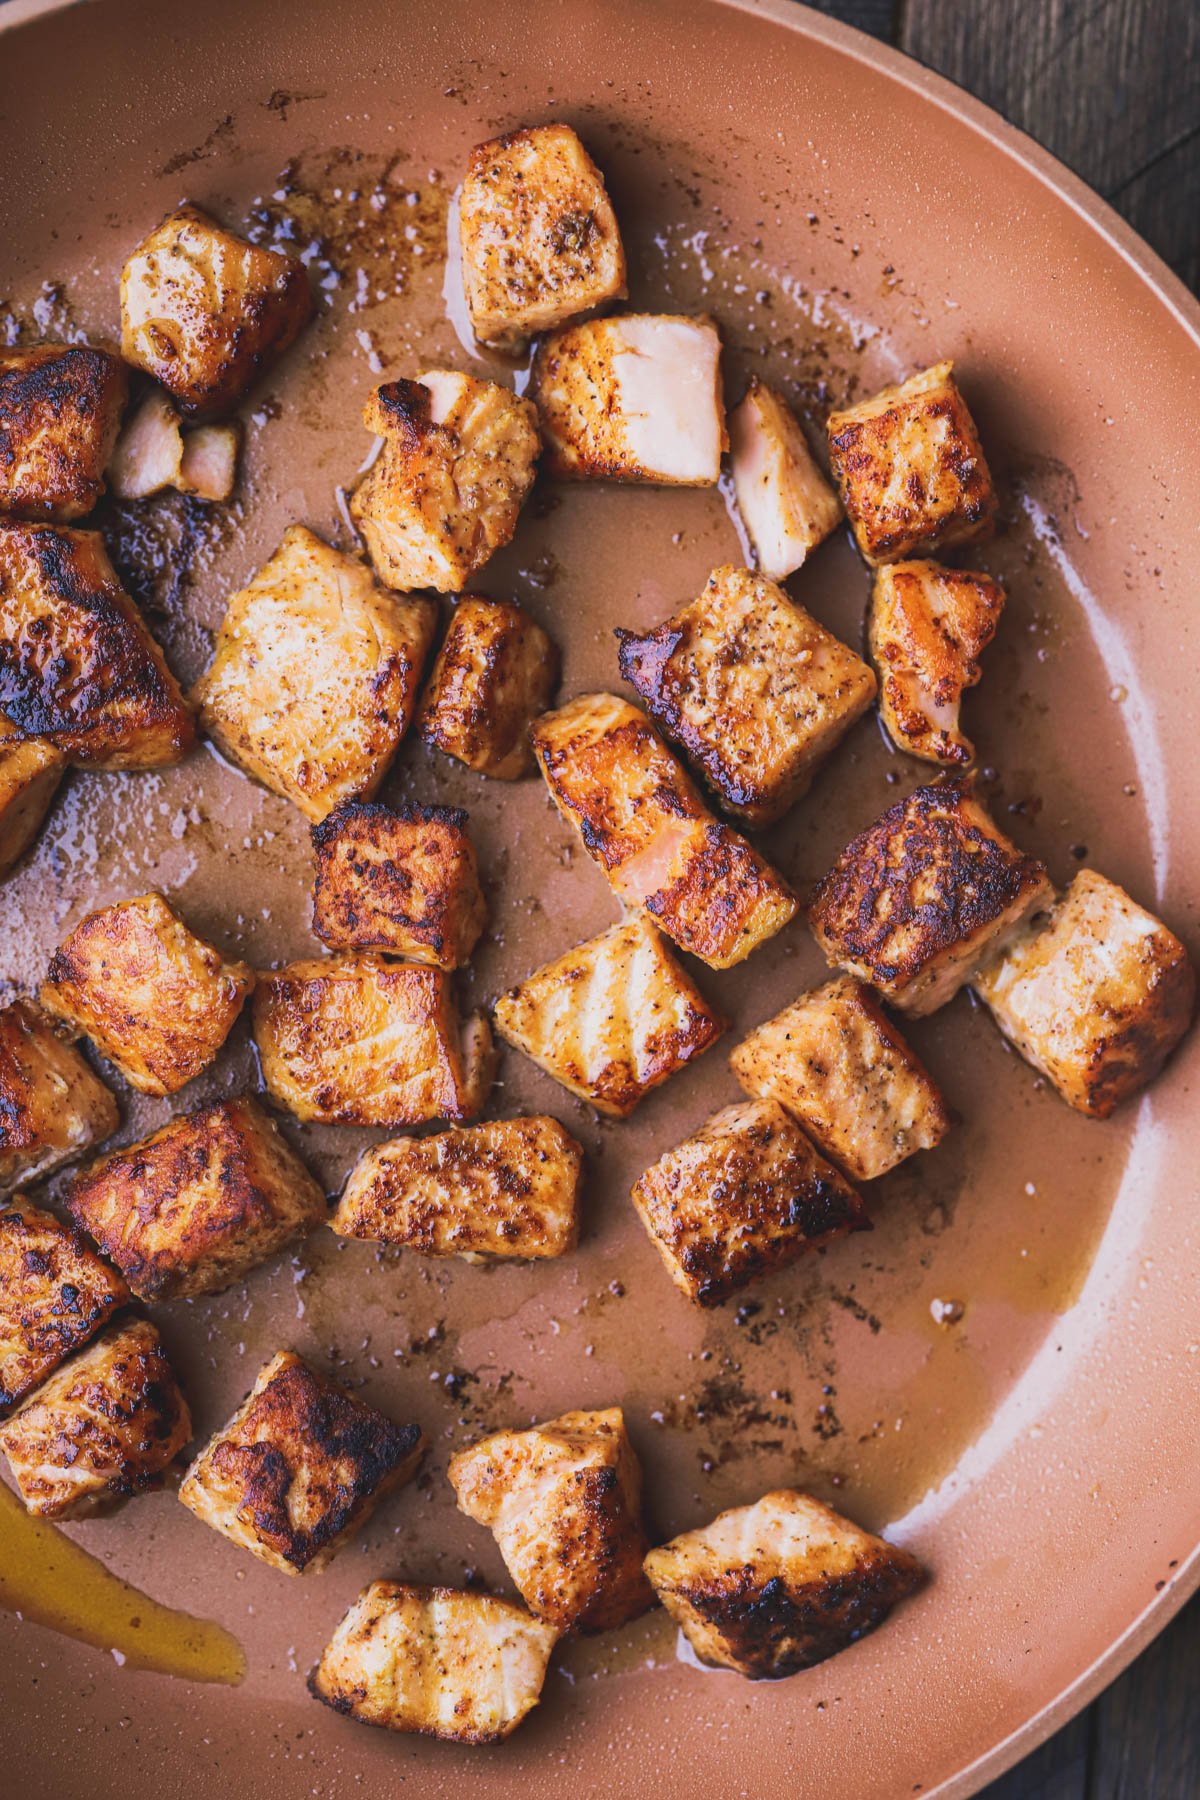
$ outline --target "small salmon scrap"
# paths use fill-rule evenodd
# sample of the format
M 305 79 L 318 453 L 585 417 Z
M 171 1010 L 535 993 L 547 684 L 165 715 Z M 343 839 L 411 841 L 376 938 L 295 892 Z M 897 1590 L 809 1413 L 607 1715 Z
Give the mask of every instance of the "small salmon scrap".
M 1005 597 L 1001 584 L 986 574 L 946 568 L 929 560 L 890 564 L 878 571 L 874 582 L 869 630 L 871 654 L 880 675 L 880 710 L 884 725 L 899 750 L 945 766 L 970 764 L 975 750 L 958 725 L 963 690 L 977 684 L 981 673 L 977 658 L 996 633 Z
M 434 667 L 421 709 L 420 728 L 426 742 L 492 779 L 516 780 L 533 766 L 528 736 L 531 720 L 546 709 L 558 683 L 561 661 L 559 651 L 546 632 L 518 605 L 465 595 L 458 601 Z
M 43 1011 L 28 999 L 18 999 L 0 1011 L 0 1195 L 42 1177 L 82 1154 L 114 1133 L 121 1119 L 115 1098 L 74 1046 L 61 1040 Z
M 780 581 L 800 568 L 812 550 L 834 531 L 842 515 L 841 503 L 819 468 L 800 425 L 781 396 L 755 377 L 729 420 L 730 466 L 738 512 L 754 551 L 757 569 L 771 580 Z
M 49 742 L 35 737 L 6 739 L 6 733 L 13 729 L 11 723 L 0 717 L 0 875 L 7 874 L 33 844 L 44 822 L 67 768 L 67 759 Z

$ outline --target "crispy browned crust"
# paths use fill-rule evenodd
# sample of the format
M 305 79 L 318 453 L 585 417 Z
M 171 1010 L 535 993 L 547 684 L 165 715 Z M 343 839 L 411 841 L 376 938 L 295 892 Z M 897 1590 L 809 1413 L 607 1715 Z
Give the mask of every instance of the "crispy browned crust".
M 255 1100 L 248 1097 L 218 1103 L 175 1119 L 143 1141 L 110 1154 L 74 1178 L 65 1199 L 74 1218 L 120 1268 L 134 1293 L 146 1301 L 218 1291 L 325 1217 L 324 1193 Z
M 448 970 L 467 961 L 486 923 L 487 912 L 475 852 L 466 830 L 468 815 L 463 809 L 403 802 L 395 806 L 351 801 L 342 803 L 311 832 L 316 858 L 312 929 L 333 950 L 378 949 Z
M 419 721 L 425 741 L 475 770 L 495 778 L 513 780 L 530 770 L 532 760 L 528 740 L 529 723 L 547 707 L 560 677 L 561 655 L 549 636 L 518 605 L 465 595 L 457 604 L 426 690 Z
M 759 944 L 783 928 L 796 913 L 798 901 L 781 878 L 736 831 L 714 819 L 705 825 L 702 840 L 698 842 L 679 876 L 646 897 L 645 909 L 680 946 L 715 968 L 725 969 L 745 959 Z
M 43 344 L 0 352 L 0 512 L 34 520 L 70 521 L 89 512 L 104 491 L 104 472 L 114 446 L 128 391 L 127 370 L 117 357 L 86 345 Z
M 192 1463 L 180 1491 L 180 1500 L 201 1519 L 274 1566 L 293 1573 L 324 1566 L 347 1536 L 362 1524 L 383 1494 L 410 1478 L 423 1452 L 422 1433 L 416 1424 L 398 1425 L 315 1372 L 295 1354 L 283 1351 L 264 1368 L 246 1401 Z
M 43 1011 L 30 1001 L 20 999 L 0 1011 L 0 1193 L 8 1193 L 19 1183 L 47 1173 L 115 1132 L 120 1116 L 115 1098 L 75 1048 L 58 1037 Z
M 0 708 L 23 736 L 44 738 L 73 761 L 113 769 L 152 767 L 179 761 L 195 743 L 194 721 L 176 682 L 134 604 L 121 587 L 99 533 L 39 524 L 0 523 Z
M 122 349 L 125 359 L 161 382 L 189 417 L 210 419 L 232 410 L 246 390 L 289 346 L 312 315 L 313 302 L 303 264 L 293 255 L 251 243 L 224 228 L 200 207 L 187 203 L 170 212 L 129 257 L 121 276 Z M 206 270 L 202 293 L 188 283 L 198 268 Z
M 55 1518 L 80 1518 L 162 1483 L 165 1471 L 191 1437 L 191 1418 L 154 1326 L 144 1319 L 111 1325 L 99 1338 L 59 1369 L 10 1419 L 0 1425 L 0 1449 L 6 1454 L 28 1511 Z
M 131 1296 L 123 1280 L 88 1247 L 80 1233 L 18 1195 L 0 1208 L 0 1414 L 23 1399 L 70 1355 L 88 1341 Z
M 38 739 L 0 743 L 0 875 L 6 874 L 21 858 L 34 841 L 44 821 L 67 767 L 66 759 L 53 746 Z

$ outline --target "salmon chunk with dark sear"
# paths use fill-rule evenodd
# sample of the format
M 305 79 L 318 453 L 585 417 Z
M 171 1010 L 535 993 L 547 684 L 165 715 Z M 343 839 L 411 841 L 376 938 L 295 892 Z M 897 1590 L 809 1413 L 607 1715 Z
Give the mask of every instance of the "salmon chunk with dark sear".
M 0 1195 L 47 1175 L 110 1136 L 118 1127 L 120 1116 L 115 1098 L 76 1049 L 59 1037 L 46 1015 L 29 1000 L 19 999 L 0 1011 Z
M 125 1283 L 85 1242 L 78 1231 L 19 1195 L 0 1207 L 0 1415 L 22 1400 L 68 1357 L 92 1338 L 131 1297 Z
M 425 742 L 493 779 L 514 780 L 532 770 L 532 759 L 528 736 L 531 720 L 546 709 L 558 682 L 561 660 L 557 647 L 539 625 L 515 604 L 465 595 L 457 604 L 431 676 L 422 707 L 420 725 Z
M 25 348 L 0 349 L 0 512 L 32 520 L 69 522 L 90 512 L 105 490 L 105 475 L 128 396 L 128 376 L 124 364 L 115 356 L 87 345 L 43 343 Z

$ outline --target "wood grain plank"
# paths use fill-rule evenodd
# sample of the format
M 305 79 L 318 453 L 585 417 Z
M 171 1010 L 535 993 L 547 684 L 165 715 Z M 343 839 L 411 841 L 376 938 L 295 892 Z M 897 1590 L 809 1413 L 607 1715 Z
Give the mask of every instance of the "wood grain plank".
M 979 1800 L 1090 1800 L 1089 1781 L 1092 1762 L 1092 1715 L 1090 1709 L 1079 1715 L 1007 1774 L 980 1792 Z
M 1117 1682 L 1094 1703 L 1094 1751 L 1088 1800 L 1196 1800 L 1200 1792 L 1200 1601 L 1196 1598 L 1172 1623 Z

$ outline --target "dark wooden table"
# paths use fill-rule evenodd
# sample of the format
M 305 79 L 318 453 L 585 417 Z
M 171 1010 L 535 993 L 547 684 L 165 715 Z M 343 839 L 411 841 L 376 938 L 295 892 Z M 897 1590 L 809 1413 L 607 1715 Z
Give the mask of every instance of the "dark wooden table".
M 819 9 L 892 43 L 986 102 L 1053 152 L 1111 203 L 1193 289 L 1200 292 L 1200 0 L 813 0 Z M 1197 1597 L 1108 1691 L 1017 1768 L 985 1790 L 982 1800 L 1200 1800 L 1200 1603 Z

